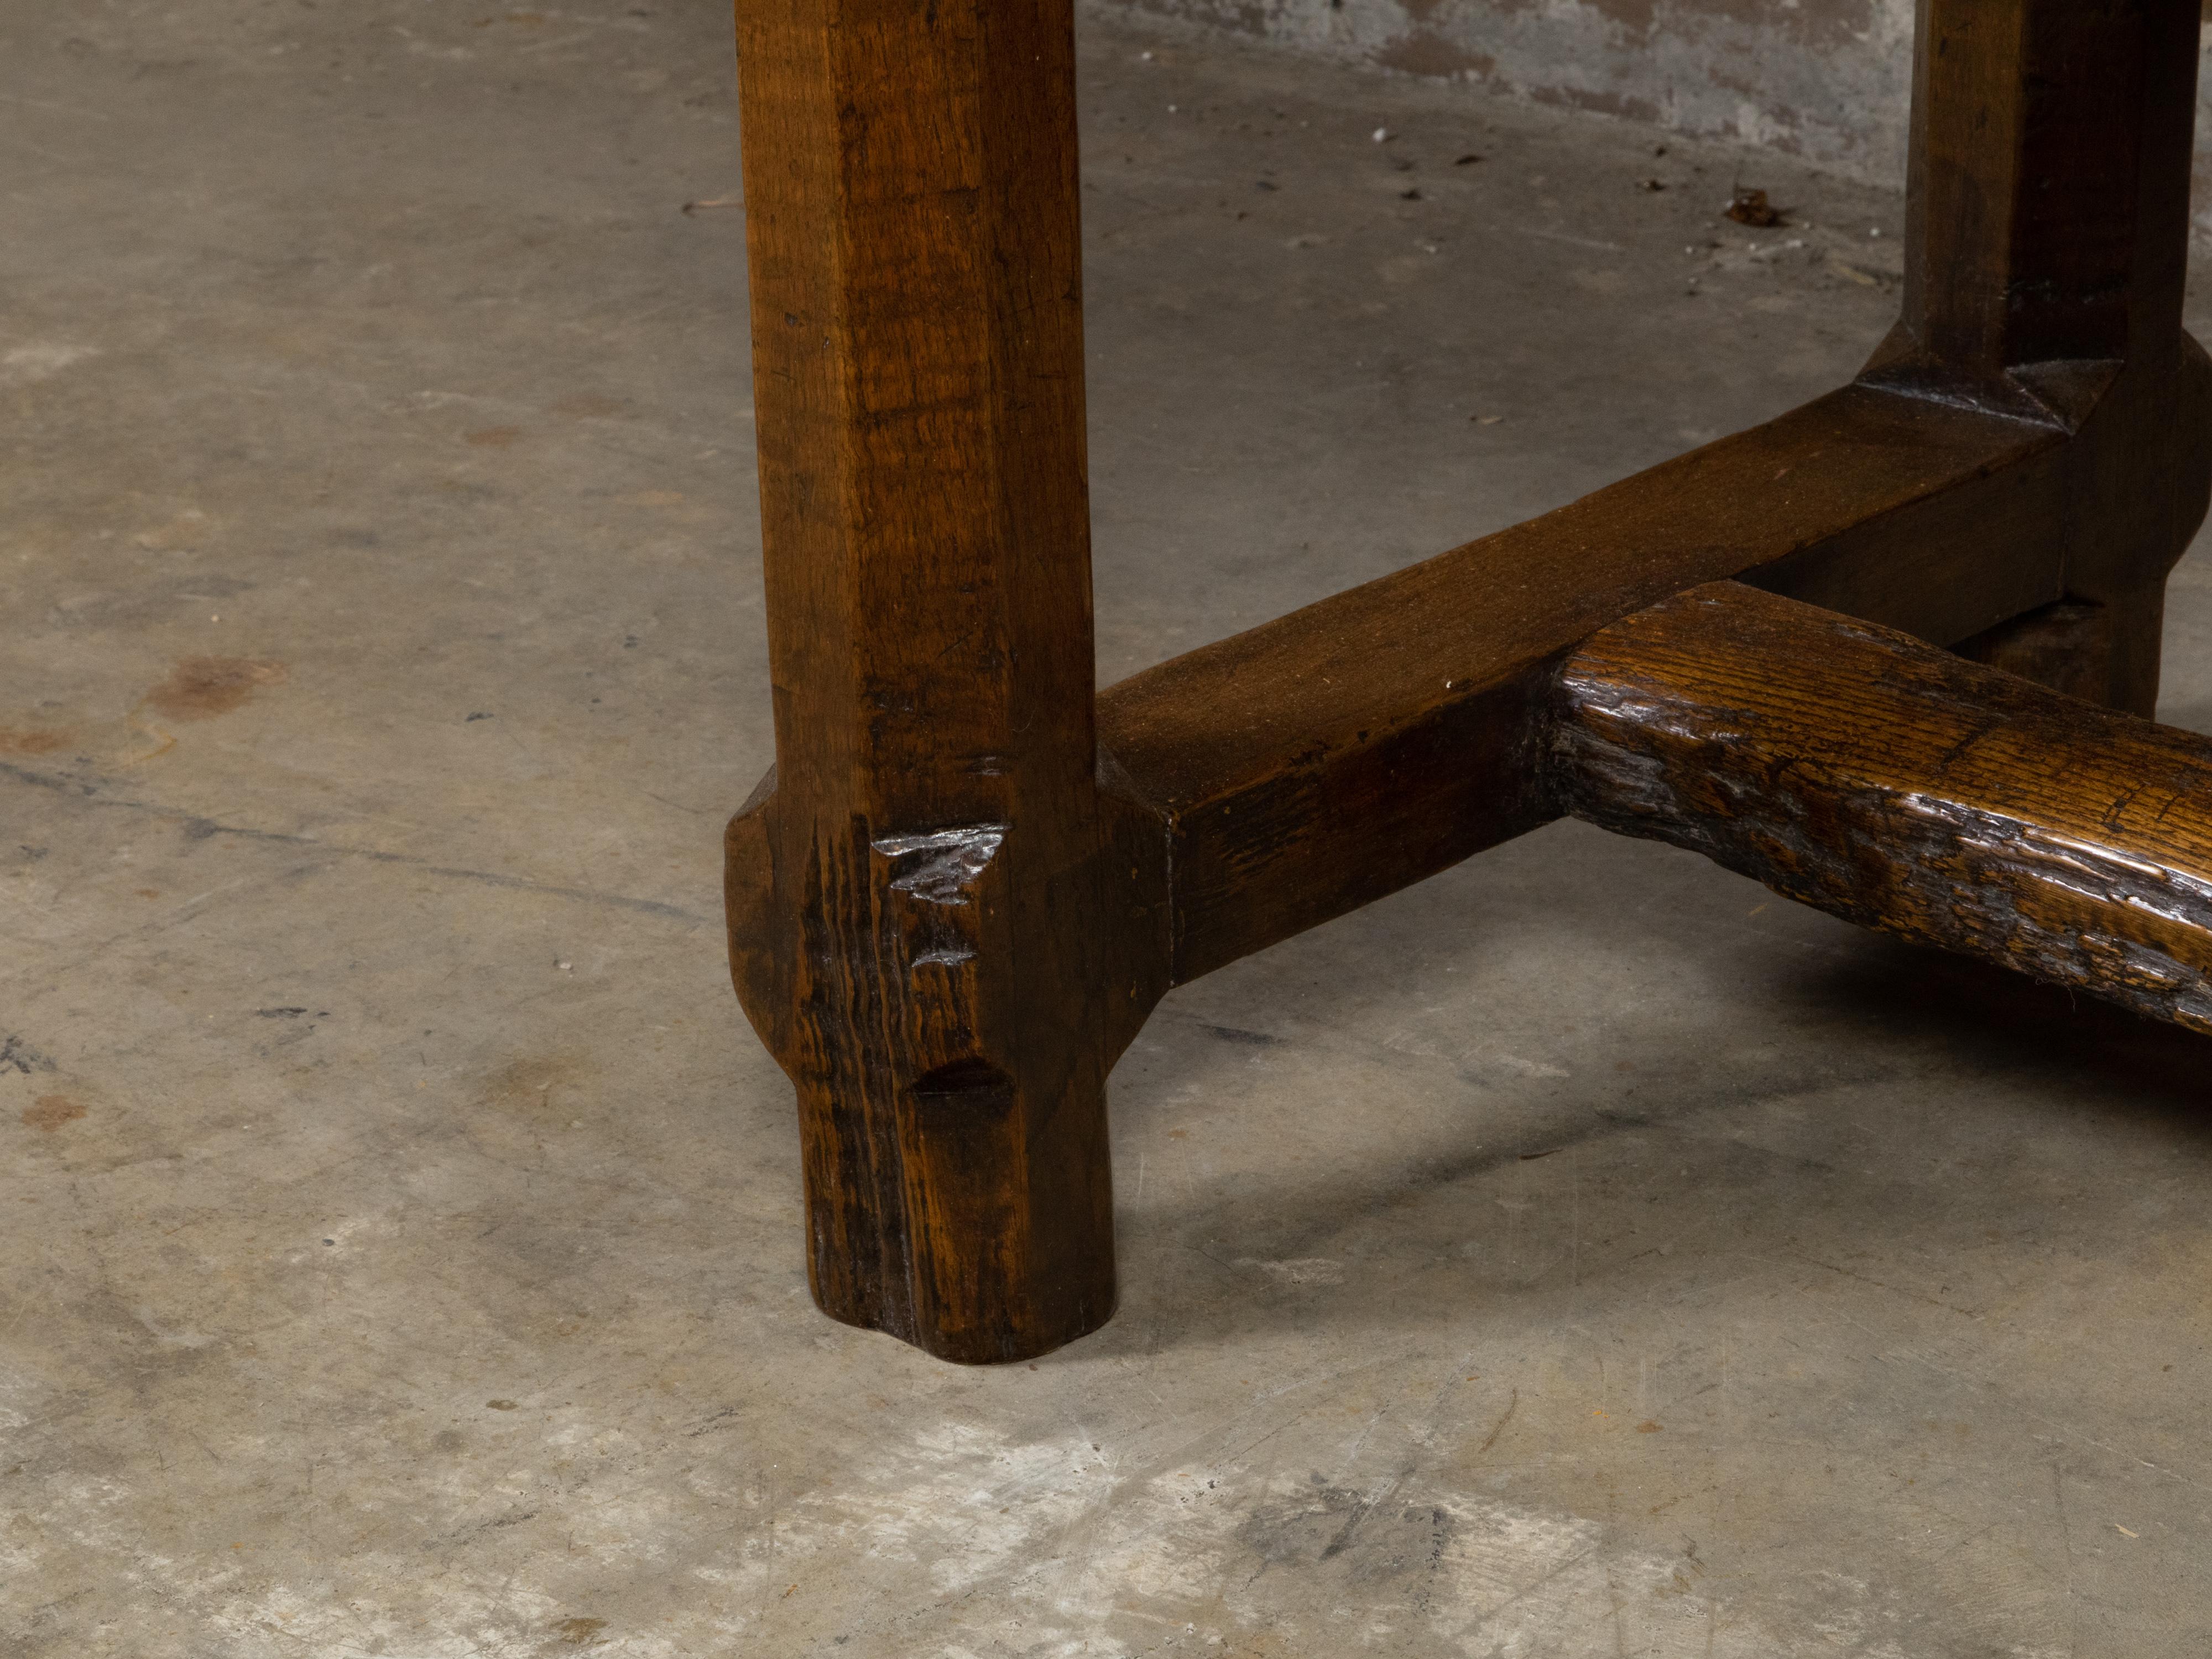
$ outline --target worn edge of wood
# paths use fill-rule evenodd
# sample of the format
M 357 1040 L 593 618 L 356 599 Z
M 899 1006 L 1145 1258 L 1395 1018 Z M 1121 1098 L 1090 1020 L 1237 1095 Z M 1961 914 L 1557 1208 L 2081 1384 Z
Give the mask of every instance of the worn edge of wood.
M 2200 1032 L 2212 1033 L 2212 739 L 2089 704 L 1887 629 L 1723 581 L 1678 593 L 1594 635 L 1565 659 L 1556 677 L 1546 757 L 1556 808 L 1612 831 L 1687 848 L 1797 901 L 1897 938 L 1990 962 Z

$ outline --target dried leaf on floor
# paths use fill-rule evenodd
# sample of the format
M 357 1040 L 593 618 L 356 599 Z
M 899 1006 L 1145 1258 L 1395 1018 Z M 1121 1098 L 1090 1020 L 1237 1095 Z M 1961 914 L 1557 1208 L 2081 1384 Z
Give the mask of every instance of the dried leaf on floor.
M 1762 190 L 1739 190 L 1726 210 L 1726 216 L 1734 222 L 1759 228 L 1769 228 L 1784 224 L 1784 210 L 1771 204 L 1765 191 Z

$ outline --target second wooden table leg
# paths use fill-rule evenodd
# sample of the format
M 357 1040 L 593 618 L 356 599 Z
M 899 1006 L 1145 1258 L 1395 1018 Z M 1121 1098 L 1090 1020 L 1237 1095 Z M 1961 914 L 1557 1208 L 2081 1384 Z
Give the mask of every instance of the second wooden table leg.
M 2194 0 L 1921 0 L 1905 317 L 1876 370 L 2001 397 L 2010 376 L 2091 439 L 2069 492 L 2064 603 L 1992 629 L 1960 647 L 1961 653 L 2145 717 L 2155 708 L 2165 580 L 2205 513 L 2203 456 L 2208 416 L 2183 366 L 2190 346 L 2181 330 L 2200 9 Z

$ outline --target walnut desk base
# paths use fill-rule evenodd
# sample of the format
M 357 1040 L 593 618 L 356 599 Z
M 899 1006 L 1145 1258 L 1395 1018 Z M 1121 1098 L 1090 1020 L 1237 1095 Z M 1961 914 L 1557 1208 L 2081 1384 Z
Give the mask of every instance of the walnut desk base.
M 1104 1079 L 1164 991 L 1563 815 L 1695 848 L 1792 896 L 1886 932 L 1995 961 L 2212 1032 L 2212 742 L 2153 724 L 2164 584 L 2212 489 L 2212 364 L 2180 328 L 2198 18 L 2195 0 L 1921 0 L 1904 316 L 1857 380 L 1778 420 L 1094 693 L 1085 461 L 1073 52 L 1069 0 L 738 0 L 757 417 L 778 766 L 729 826 L 726 871 L 733 978 L 749 1018 L 796 1084 L 803 1129 L 809 1275 L 823 1311 L 963 1362 L 1025 1359 L 1098 1328 L 1115 1301 Z

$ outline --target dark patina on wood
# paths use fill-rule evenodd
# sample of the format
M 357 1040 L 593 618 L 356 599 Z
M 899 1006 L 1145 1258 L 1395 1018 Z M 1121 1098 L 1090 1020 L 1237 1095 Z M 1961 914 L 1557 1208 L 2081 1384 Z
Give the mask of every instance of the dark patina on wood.
M 1586 640 L 1560 669 L 1549 760 L 1558 806 L 1601 828 L 1687 847 L 1796 900 L 1897 937 L 1980 957 L 2202 1031 L 2212 1032 L 2212 740 L 2100 708 L 1878 627 L 1732 583 L 1717 583 L 1674 596 Z

